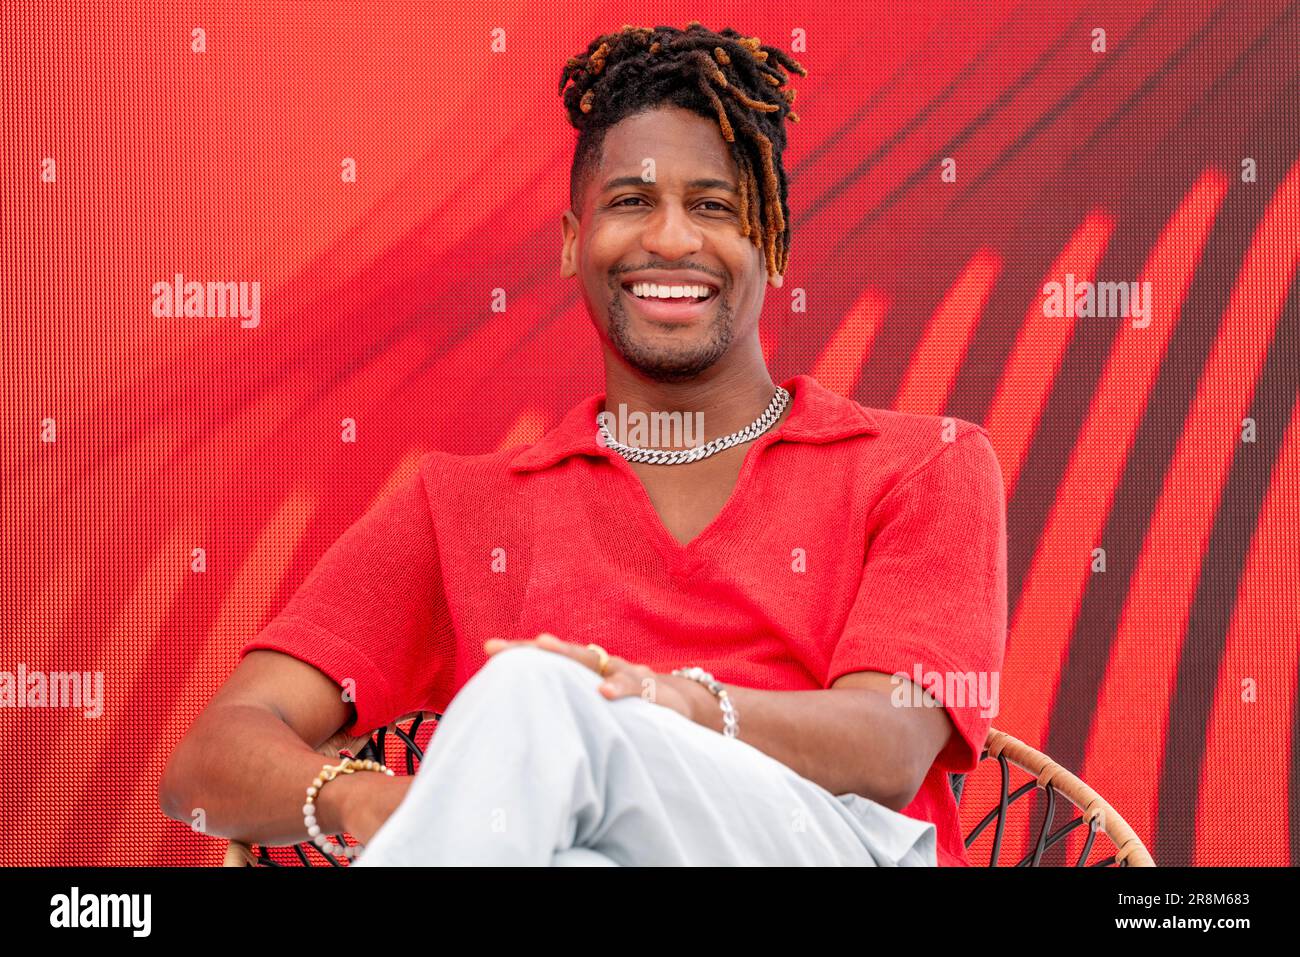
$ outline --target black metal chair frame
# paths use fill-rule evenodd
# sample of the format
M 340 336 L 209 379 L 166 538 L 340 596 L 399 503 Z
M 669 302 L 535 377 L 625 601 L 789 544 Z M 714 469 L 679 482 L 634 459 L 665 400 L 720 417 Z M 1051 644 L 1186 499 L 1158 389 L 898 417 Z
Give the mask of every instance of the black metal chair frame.
M 1001 775 L 999 803 L 983 817 L 963 841 L 968 850 L 990 825 L 996 825 L 988 867 L 1000 866 L 1003 838 L 1010 808 L 1017 801 L 1040 787 L 1039 779 L 1033 778 L 1014 790 L 1010 790 L 1012 761 L 1000 750 L 996 757 Z M 414 775 L 424 753 L 414 739 L 427 716 L 436 722 L 443 717 L 438 712 L 416 715 L 406 730 L 398 724 L 378 729 L 355 757 L 383 762 L 386 754 L 387 734 L 390 730 L 405 748 L 404 761 L 407 774 Z M 1050 779 L 1042 787 L 1047 796 L 1046 808 L 1033 849 L 1014 865 L 1018 867 L 1038 867 L 1046 852 L 1086 822 L 1080 814 L 1053 831 L 1058 791 Z M 259 866 L 319 866 L 321 861 L 330 866 L 345 867 L 344 863 L 325 853 L 309 841 L 288 848 L 292 856 L 289 862 L 275 860 L 264 845 L 252 845 L 250 863 Z M 1085 865 L 1099 832 L 1101 817 L 1091 813 L 1087 818 L 1088 836 L 1074 867 L 1128 866 L 1128 859 L 1117 860 L 1116 853 L 1091 864 Z M 967 774 L 950 774 L 950 781 L 956 800 L 960 804 Z M 991 756 L 987 746 L 981 753 L 980 764 Z M 345 844 L 344 836 L 334 835 L 335 842 Z M 1066 808 L 1073 806 L 1068 799 L 1064 801 Z

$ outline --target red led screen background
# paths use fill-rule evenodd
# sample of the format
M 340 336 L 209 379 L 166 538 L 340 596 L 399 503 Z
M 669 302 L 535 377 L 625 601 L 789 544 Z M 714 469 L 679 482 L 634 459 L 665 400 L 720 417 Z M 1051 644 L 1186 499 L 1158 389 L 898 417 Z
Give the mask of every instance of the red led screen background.
M 623 23 L 728 26 L 789 50 L 804 66 L 786 158 L 794 233 L 785 288 L 768 291 L 761 332 L 774 380 L 804 371 L 866 405 L 963 418 L 986 426 L 1003 465 L 1008 497 L 1010 632 L 996 725 L 1078 772 L 1127 817 L 1161 864 L 1300 863 L 1296 685 L 1300 595 L 1300 439 L 1297 257 L 1300 252 L 1300 5 L 1293 2 L 918 3 L 565 5 L 414 3 L 5 3 L 3 26 L 3 528 L 0 669 L 103 673 L 102 711 L 0 708 L 0 864 L 217 864 L 224 844 L 161 815 L 155 789 L 167 755 L 253 636 L 281 607 L 327 547 L 430 448 L 476 453 L 533 440 L 602 383 L 597 342 L 574 281 L 559 278 L 559 238 L 573 138 L 556 89 L 563 60 Z M 154 316 L 152 287 L 180 273 L 188 280 L 260 283 L 259 319 Z M 1152 283 L 1147 318 L 1044 315 L 1044 287 L 1076 281 Z M 973 778 L 963 799 L 966 829 L 994 791 Z M 1010 833 L 1003 859 L 1026 846 L 1028 830 Z

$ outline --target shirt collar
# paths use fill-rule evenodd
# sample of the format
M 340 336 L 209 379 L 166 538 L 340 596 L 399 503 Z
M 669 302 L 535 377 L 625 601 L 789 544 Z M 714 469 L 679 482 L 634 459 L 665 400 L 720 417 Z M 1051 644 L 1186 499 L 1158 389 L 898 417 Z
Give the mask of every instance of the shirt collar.
M 879 435 L 880 428 L 867 409 L 856 402 L 831 391 L 807 374 L 798 374 L 781 383 L 791 394 L 791 408 L 784 421 L 776 427 L 774 440 L 820 444 L 858 435 Z M 515 455 L 507 468 L 513 472 L 544 469 L 572 455 L 609 456 L 615 454 L 597 442 L 596 416 L 603 407 L 605 396 L 603 392 L 588 397 L 570 410 L 558 424 L 538 441 Z

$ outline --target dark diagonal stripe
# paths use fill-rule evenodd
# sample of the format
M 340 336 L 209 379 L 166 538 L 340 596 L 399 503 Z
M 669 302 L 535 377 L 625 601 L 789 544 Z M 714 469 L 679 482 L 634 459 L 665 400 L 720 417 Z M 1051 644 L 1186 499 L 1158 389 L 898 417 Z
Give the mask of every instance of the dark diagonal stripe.
M 1109 513 L 1103 538 L 1107 545 L 1108 573 L 1089 577 L 1049 719 L 1048 753 L 1067 768 L 1083 767 L 1092 711 L 1096 705 L 1143 542 L 1207 358 L 1216 340 L 1233 286 L 1260 219 L 1271 198 L 1267 189 L 1253 191 L 1224 209 L 1196 275 L 1133 445 L 1136 452 L 1129 460 Z M 1295 95 L 1294 82 L 1273 105 L 1282 112 Z M 1300 141 L 1278 145 L 1278 156 L 1294 156 Z M 1236 70 L 1248 55 L 1258 55 L 1263 48 L 1253 44 L 1233 66 Z M 1285 340 L 1285 313 L 1278 329 L 1278 341 Z M 1289 162 L 1270 159 L 1284 170 Z M 1198 318 L 1219 317 L 1213 324 Z
M 1046 50 L 1011 84 L 1005 88 L 975 117 L 937 149 L 911 173 L 886 194 L 874 207 L 854 222 L 854 232 L 859 232 L 876 221 L 915 186 L 927 177 L 934 175 L 935 166 L 941 158 L 950 155 L 985 126 L 1021 91 L 1033 82 L 1055 58 L 1084 20 L 1082 12 L 1051 46 Z M 869 173 L 872 168 L 897 145 L 918 129 L 953 96 L 965 88 L 971 77 L 992 51 L 987 46 L 981 49 L 979 55 L 913 117 L 895 130 L 893 134 L 813 201 L 805 214 L 805 218 L 812 218 Z
M 1170 707 L 1167 738 L 1158 790 L 1157 826 L 1152 850 L 1160 864 L 1183 865 L 1192 863 L 1196 838 L 1195 815 L 1199 780 L 1206 747 L 1205 733 L 1238 587 L 1258 518 L 1300 383 L 1300 278 L 1294 279 L 1248 414 L 1259 424 L 1256 443 L 1239 443 L 1213 529 L 1190 614 Z M 1259 777 L 1242 782 L 1242 786 L 1276 788 L 1283 782 L 1268 770 L 1266 742 L 1261 742 Z

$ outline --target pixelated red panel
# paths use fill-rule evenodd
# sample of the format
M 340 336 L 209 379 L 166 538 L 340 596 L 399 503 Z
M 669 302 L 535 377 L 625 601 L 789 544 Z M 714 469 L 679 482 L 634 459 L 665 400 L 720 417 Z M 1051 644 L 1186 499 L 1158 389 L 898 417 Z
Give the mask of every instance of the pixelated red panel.
M 963 417 L 990 429 L 1009 491 L 1010 631 L 998 726 L 1047 752 L 1102 792 L 1164 864 L 1295 864 L 1300 858 L 1296 704 L 1300 471 L 1296 265 L 1300 242 L 1300 13 L 1295 2 L 1062 3 L 657 4 L 567 4 L 544 18 L 526 4 L 168 3 L 6 5 L 0 59 L 4 108 L 3 572 L 0 576 L 0 667 L 103 672 L 103 713 L 1 708 L 0 864 L 218 863 L 224 845 L 162 816 L 156 785 L 168 752 L 235 663 L 237 648 L 274 615 L 332 541 L 428 448 L 475 453 L 533 439 L 602 383 L 596 342 L 574 281 L 558 278 L 558 242 L 573 137 L 556 91 L 563 60 L 622 23 L 731 26 L 785 48 L 806 37 L 787 159 L 794 233 L 788 278 L 816 307 L 799 314 L 769 295 L 761 333 L 775 379 L 803 371 L 868 405 Z M 261 284 L 260 320 L 154 317 L 151 287 L 176 276 Z M 1149 321 L 1043 315 L 1043 287 L 1068 280 L 1152 283 Z M 968 829 L 990 804 L 995 772 L 970 779 L 961 805 Z M 1017 860 L 1035 833 L 1026 823 L 1008 833 L 1002 857 Z M 339 442 L 341 419 L 357 421 L 360 441 Z M 194 547 L 206 551 L 206 572 L 190 571 Z M 491 311 L 495 288 L 506 290 L 508 310 Z

